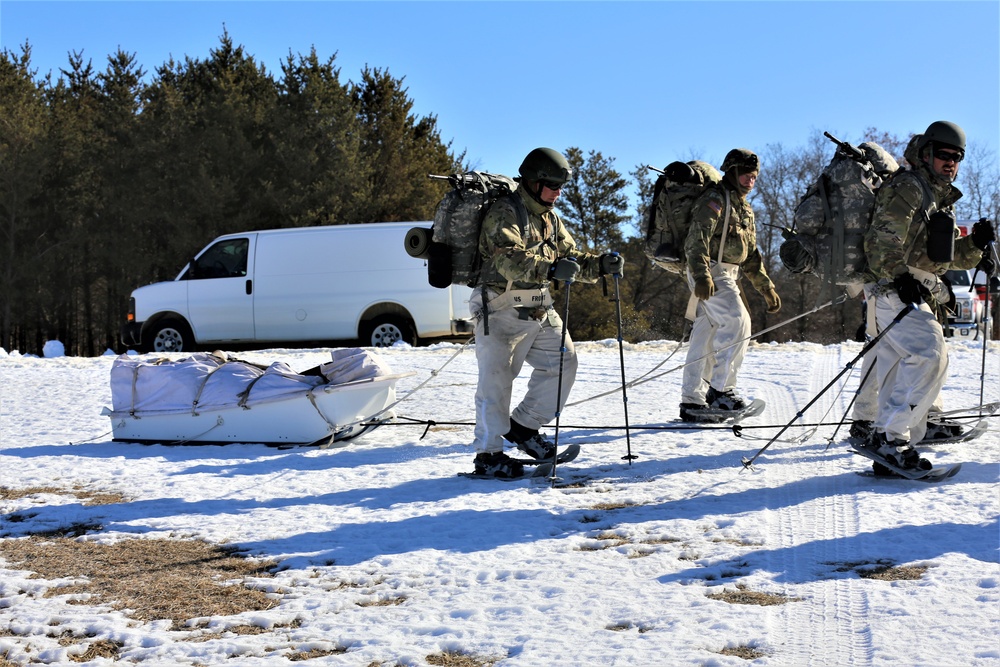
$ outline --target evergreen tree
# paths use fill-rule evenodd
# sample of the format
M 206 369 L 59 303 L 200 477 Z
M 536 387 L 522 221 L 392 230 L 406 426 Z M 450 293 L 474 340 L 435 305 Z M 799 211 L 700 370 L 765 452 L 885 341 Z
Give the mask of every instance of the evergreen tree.
M 308 56 L 288 57 L 282 66 L 283 78 L 278 84 L 279 98 L 272 129 L 277 148 L 275 152 L 275 181 L 278 185 L 277 203 L 283 222 L 289 226 L 303 226 L 337 224 L 354 221 L 360 192 L 365 190 L 366 174 L 360 167 L 360 158 L 362 130 L 359 123 L 357 106 L 347 85 L 339 83 L 340 69 L 334 66 L 334 56 L 321 63 L 314 48 Z
M 585 160 L 581 149 L 571 146 L 564 153 L 572 169 L 572 177 L 556 204 L 557 208 L 577 242 L 584 249 L 614 249 L 622 246 L 624 239 L 619 225 L 628 220 L 625 214 L 629 202 L 624 191 L 627 182 L 613 166 L 614 159 L 604 157 L 600 152 L 591 150 Z
M 362 71 L 360 82 L 352 86 L 353 97 L 358 106 L 358 113 L 362 128 L 361 163 L 367 178 L 367 186 L 358 201 L 358 218 L 350 222 L 429 220 L 444 189 L 440 184 L 431 182 L 429 174 L 448 174 L 459 170 L 460 162 L 449 151 L 449 144 L 442 143 L 435 115 L 419 118 L 412 114 L 413 102 L 408 96 L 402 78 L 396 79 L 385 70 L 366 68 Z
M 44 169 L 43 142 L 48 131 L 43 82 L 35 82 L 36 70 L 31 69 L 31 47 L 26 42 L 19 55 L 5 49 L 0 54 L 0 348 L 13 349 L 25 346 L 27 333 L 32 328 L 28 308 L 33 299 L 31 292 L 39 256 L 53 242 L 38 207 L 44 191 L 38 176 Z

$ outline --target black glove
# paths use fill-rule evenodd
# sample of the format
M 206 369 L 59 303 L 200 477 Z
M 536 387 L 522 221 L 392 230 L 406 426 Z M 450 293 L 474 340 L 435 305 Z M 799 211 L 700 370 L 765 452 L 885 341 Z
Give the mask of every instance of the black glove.
M 616 252 L 612 253 L 604 254 L 600 256 L 600 262 L 599 273 L 601 276 L 609 274 L 623 275 L 624 258 Z
M 923 293 L 924 289 L 918 280 L 908 272 L 897 277 L 894 281 L 894 285 L 898 295 L 902 302 L 915 304 L 919 305 L 923 300 Z
M 996 265 L 992 258 L 984 254 L 981 260 L 977 265 L 976 269 L 980 271 L 989 277 L 994 275 L 996 269 Z
M 558 260 L 552 264 L 549 270 L 549 279 L 567 282 L 573 282 L 580 269 L 579 265 L 574 258 L 564 258 Z
M 667 165 L 663 172 L 670 181 L 681 184 L 696 180 L 696 174 L 693 168 L 684 162 L 676 161 Z
M 989 244 L 995 241 L 996 237 L 992 222 L 986 218 L 982 218 L 973 225 L 971 236 L 973 244 L 981 250 L 986 250 Z

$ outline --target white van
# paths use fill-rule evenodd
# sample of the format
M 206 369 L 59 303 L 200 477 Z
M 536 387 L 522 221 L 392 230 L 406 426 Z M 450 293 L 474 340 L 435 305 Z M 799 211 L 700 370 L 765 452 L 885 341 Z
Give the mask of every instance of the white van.
M 474 327 L 467 310 L 471 288 L 455 286 L 440 290 L 428 284 L 426 262 L 411 257 L 404 248 L 405 233 L 414 226 L 430 227 L 430 222 L 401 222 L 312 227 L 246 232 L 218 237 L 194 257 L 173 281 L 152 284 L 133 291 L 129 302 L 128 320 L 121 333 L 123 344 L 148 352 L 176 352 L 223 344 L 294 343 L 358 340 L 362 346 L 384 347 L 402 340 L 414 345 L 431 339 L 469 337 Z

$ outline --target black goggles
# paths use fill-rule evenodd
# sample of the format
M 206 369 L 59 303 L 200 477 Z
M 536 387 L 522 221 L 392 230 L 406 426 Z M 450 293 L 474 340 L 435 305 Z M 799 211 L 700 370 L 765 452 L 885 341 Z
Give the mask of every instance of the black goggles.
M 560 191 L 564 187 L 564 183 L 560 183 L 549 181 L 541 181 L 542 185 L 553 191 Z
M 948 161 L 958 163 L 964 159 L 964 153 L 941 149 L 933 150 L 933 156 L 940 160 L 948 162 Z

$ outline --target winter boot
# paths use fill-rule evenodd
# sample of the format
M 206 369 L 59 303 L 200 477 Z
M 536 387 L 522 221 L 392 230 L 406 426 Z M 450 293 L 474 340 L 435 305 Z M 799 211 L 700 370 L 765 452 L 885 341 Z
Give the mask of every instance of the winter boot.
M 925 441 L 931 441 L 939 439 L 958 438 L 963 434 L 964 430 L 961 424 L 954 422 L 941 419 L 935 420 L 928 419 L 926 423 L 927 429 L 923 439 Z
M 679 413 L 681 421 L 688 422 L 701 422 L 716 421 L 699 412 L 705 410 L 707 406 L 694 403 L 681 403 Z
M 745 409 L 747 405 L 746 401 L 736 394 L 734 390 L 730 390 L 723 392 L 719 392 L 710 386 L 707 390 L 706 401 L 709 407 L 716 410 L 726 410 L 739 411 Z
M 502 452 L 479 452 L 474 459 L 475 470 L 475 474 L 489 476 L 504 479 L 510 479 L 520 477 L 524 475 L 524 469 L 522 464 L 512 459 Z
M 536 460 L 553 459 L 556 446 L 552 442 L 547 440 L 536 430 L 530 429 L 511 419 L 510 424 L 511 428 L 504 437 L 508 441 L 514 443 L 520 451 L 524 452 Z
M 850 437 L 862 441 L 868 440 L 873 428 L 873 422 L 869 420 L 854 420 L 851 425 L 849 433 Z
M 920 458 L 919 454 L 907 441 L 890 439 L 883 432 L 873 432 L 868 447 L 894 465 L 900 468 L 916 470 L 920 469 L 927 470 L 931 468 L 930 463 L 925 459 Z

